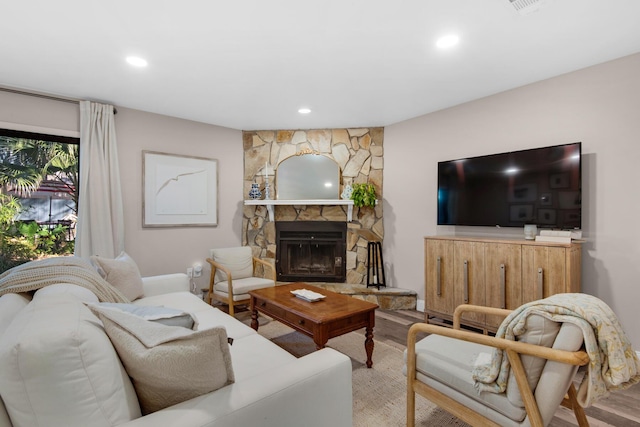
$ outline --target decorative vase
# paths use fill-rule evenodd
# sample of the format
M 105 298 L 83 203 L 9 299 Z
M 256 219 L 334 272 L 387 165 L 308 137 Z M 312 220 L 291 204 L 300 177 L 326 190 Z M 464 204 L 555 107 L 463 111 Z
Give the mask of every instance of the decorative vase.
M 251 190 L 250 188 L 249 195 L 250 199 L 260 199 L 262 195 L 262 194 L 257 183 L 252 183 L 251 186 Z
M 351 194 L 352 196 L 353 189 L 351 185 L 348 184 L 344 186 L 341 196 L 342 199 L 347 200 L 351 199 Z
M 537 233 L 537 226 L 534 224 L 525 224 L 524 229 L 524 233 L 526 241 L 527 240 L 535 240 Z

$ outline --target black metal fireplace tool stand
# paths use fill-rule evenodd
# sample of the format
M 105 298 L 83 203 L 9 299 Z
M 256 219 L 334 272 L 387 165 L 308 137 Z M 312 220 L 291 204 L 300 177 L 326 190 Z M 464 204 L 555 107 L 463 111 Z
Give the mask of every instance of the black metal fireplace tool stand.
M 381 242 L 376 241 L 374 242 L 368 242 L 367 249 L 367 287 L 377 287 L 378 291 L 382 287 L 386 287 L 386 283 L 385 276 Z

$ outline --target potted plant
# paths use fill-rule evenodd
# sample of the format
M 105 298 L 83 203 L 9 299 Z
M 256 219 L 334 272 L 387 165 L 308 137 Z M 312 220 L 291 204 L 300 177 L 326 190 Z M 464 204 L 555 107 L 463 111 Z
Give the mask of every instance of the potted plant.
M 365 183 L 361 184 L 353 184 L 353 190 L 350 198 L 354 201 L 354 206 L 359 207 L 367 206 L 371 207 L 375 207 L 376 203 L 376 191 L 374 185 L 369 183 Z

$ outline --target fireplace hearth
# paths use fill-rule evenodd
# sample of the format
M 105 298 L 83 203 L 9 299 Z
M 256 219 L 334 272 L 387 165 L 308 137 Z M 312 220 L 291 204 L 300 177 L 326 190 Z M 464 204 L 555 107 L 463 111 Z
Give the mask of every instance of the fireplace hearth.
M 346 282 L 346 240 L 347 226 L 345 222 L 320 221 L 280 221 L 276 224 L 276 271 L 278 280 L 288 282 L 296 281 L 319 282 Z

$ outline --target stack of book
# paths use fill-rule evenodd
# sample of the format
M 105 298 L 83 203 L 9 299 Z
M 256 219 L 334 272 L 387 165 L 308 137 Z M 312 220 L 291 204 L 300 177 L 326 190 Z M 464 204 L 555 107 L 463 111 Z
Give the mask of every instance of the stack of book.
M 570 244 L 573 239 L 580 239 L 582 234 L 580 230 L 541 230 L 539 236 L 538 234 L 534 240 L 544 242 L 553 242 Z

